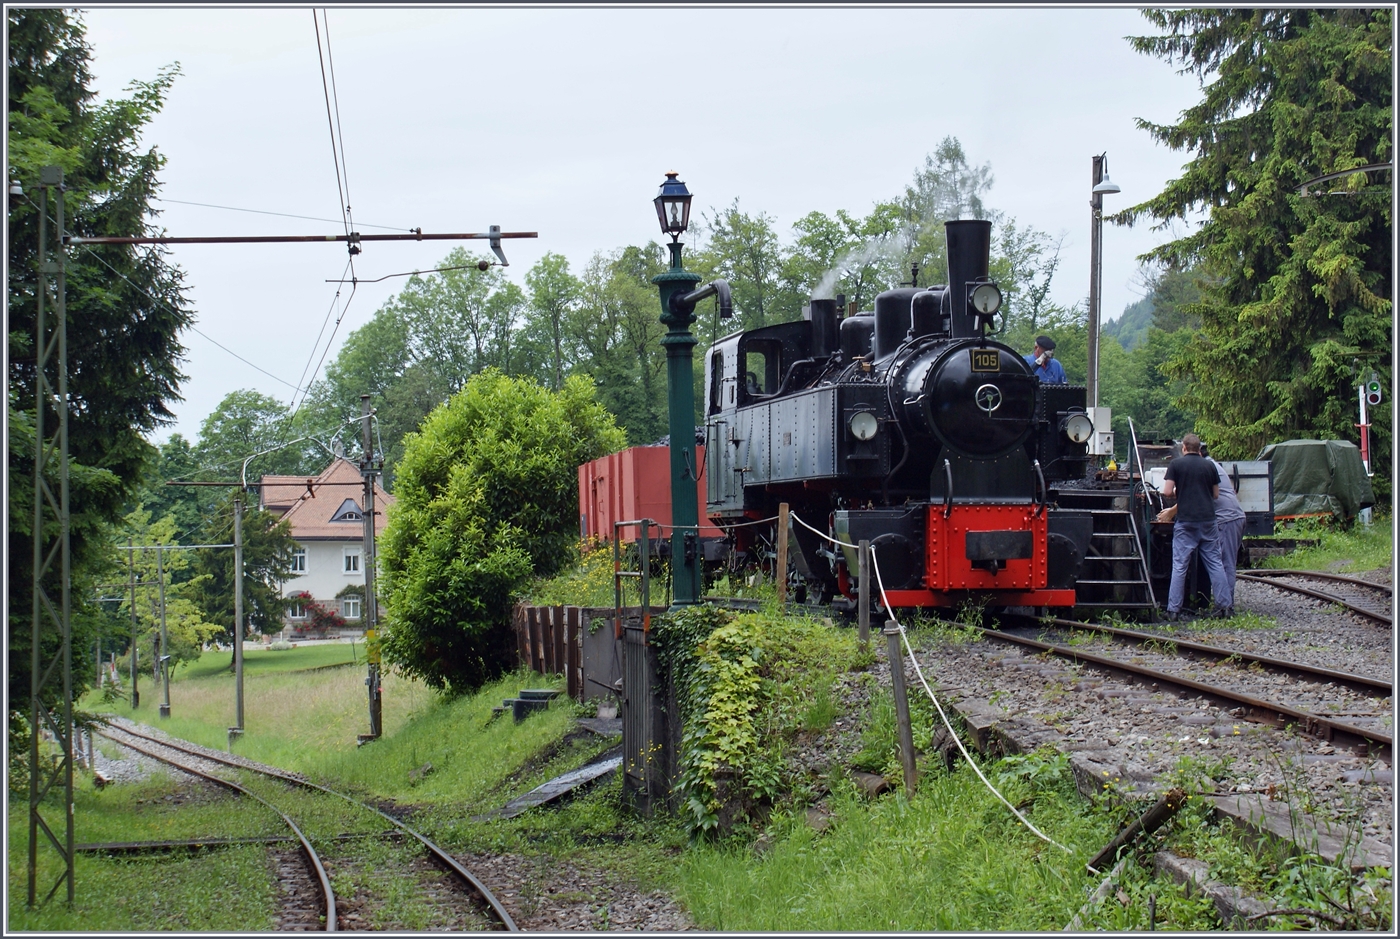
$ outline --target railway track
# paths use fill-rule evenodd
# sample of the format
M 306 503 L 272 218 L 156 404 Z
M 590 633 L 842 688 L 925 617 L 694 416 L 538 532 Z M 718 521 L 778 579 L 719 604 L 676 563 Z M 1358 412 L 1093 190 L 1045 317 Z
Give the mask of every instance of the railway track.
M 1202 696 L 1242 718 L 1279 727 L 1291 726 L 1328 742 L 1389 761 L 1393 736 L 1385 723 L 1390 711 L 1391 683 L 1384 680 L 1157 635 L 1062 619 L 1045 622 L 1028 617 L 1007 616 L 1011 629 L 984 629 L 988 638 L 1045 653 L 1138 682 L 1192 696 Z
M 317 923 L 328 932 L 349 928 L 373 928 L 356 912 L 346 912 L 346 902 L 338 903 L 326 862 L 316 848 L 359 837 L 393 837 L 418 843 L 432 863 L 444 869 L 473 895 L 481 908 L 470 917 L 474 922 L 458 923 L 457 928 L 475 929 L 492 928 L 516 931 L 517 927 L 507 910 L 482 882 L 443 848 L 382 810 L 294 774 L 275 770 L 187 743 L 147 735 L 127 726 L 113 723 L 101 735 L 115 743 L 191 775 L 257 801 L 279 815 L 298 843 L 304 860 L 303 871 L 309 869 L 321 899 L 317 912 L 300 923 L 284 924 L 283 929 L 306 929 Z M 379 828 L 353 834 L 309 834 L 273 800 L 285 803 L 288 785 L 320 797 L 338 799 L 363 811 L 365 819 Z M 293 884 L 292 894 L 306 877 L 286 855 L 278 858 L 279 880 Z M 101 846 L 112 850 L 165 849 L 190 845 L 188 841 L 178 844 L 155 843 Z M 295 810 L 324 828 L 323 807 L 300 803 Z M 339 825 L 342 812 L 330 813 Z M 208 839 L 198 844 L 218 843 L 222 839 Z M 393 827 L 383 830 L 381 822 L 387 822 Z
M 1391 613 L 1392 588 L 1388 585 L 1345 576 L 1320 572 L 1289 570 L 1261 570 L 1251 573 L 1237 572 L 1237 579 L 1253 583 L 1257 583 L 1343 607 L 1363 617 L 1387 626 L 1394 625 Z M 1319 590 L 1297 582 L 1306 580 L 1321 581 L 1329 587 L 1331 592 Z

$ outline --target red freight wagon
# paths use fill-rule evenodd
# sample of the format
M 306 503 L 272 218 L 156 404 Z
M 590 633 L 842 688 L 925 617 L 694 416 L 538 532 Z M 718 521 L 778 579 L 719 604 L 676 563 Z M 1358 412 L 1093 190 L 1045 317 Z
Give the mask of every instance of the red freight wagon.
M 605 543 L 612 541 L 614 522 L 649 518 L 668 526 L 672 521 L 670 491 L 670 456 L 668 446 L 636 446 L 579 466 L 579 488 L 580 531 L 583 539 L 596 538 Z M 724 533 L 709 523 L 701 514 L 700 534 L 701 540 L 724 538 Z M 703 473 L 697 483 L 697 504 L 703 514 L 706 498 Z M 630 543 L 638 538 L 639 527 L 629 526 L 622 533 L 622 541 Z M 652 540 L 660 539 L 669 543 L 671 530 L 664 529 L 651 535 Z M 696 466 L 704 467 L 704 447 L 696 446 Z

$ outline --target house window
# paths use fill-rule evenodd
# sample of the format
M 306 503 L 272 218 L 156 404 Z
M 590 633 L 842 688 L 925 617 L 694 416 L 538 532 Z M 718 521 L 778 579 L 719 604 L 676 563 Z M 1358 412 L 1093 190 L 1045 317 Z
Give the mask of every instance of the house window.
M 307 569 L 307 553 L 305 547 L 294 549 L 292 556 L 291 572 L 296 573 L 305 573 Z
M 348 619 L 359 619 L 361 614 L 361 598 L 351 596 L 343 598 L 342 603 L 342 615 Z
M 336 511 L 329 520 L 332 522 L 363 522 L 363 515 L 361 509 L 353 499 L 346 499 Z
M 344 556 L 344 573 L 349 574 L 358 574 L 361 569 L 360 565 L 361 551 L 357 547 L 356 549 L 346 549 Z
M 296 620 L 306 619 L 307 615 L 306 607 L 303 601 L 299 600 L 293 600 L 289 607 L 289 618 Z

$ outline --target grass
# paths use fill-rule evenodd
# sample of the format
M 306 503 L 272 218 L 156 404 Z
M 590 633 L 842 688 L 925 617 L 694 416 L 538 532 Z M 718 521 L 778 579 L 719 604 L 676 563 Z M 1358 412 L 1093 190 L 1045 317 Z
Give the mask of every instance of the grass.
M 1299 537 L 1316 537 L 1321 541 L 1318 546 L 1300 548 L 1287 554 L 1264 559 L 1260 566 L 1264 568 L 1310 570 L 1347 573 L 1368 571 L 1391 565 L 1393 559 L 1392 518 L 1377 515 L 1370 526 L 1354 525 L 1349 530 L 1342 530 L 1330 524 L 1308 520 L 1284 530 L 1283 534 Z
M 1090 881 L 1083 862 L 1113 834 L 1113 820 L 1089 811 L 1065 785 L 1036 789 L 1017 781 L 1004 787 L 1010 800 L 1027 804 L 1029 817 L 1047 834 L 1072 848 L 1071 856 L 1037 839 L 1004 810 L 964 764 L 952 774 L 938 772 L 925 778 L 912 801 L 897 793 L 867 804 L 849 784 L 835 787 L 828 803 L 835 824 L 821 835 L 806 825 L 802 812 L 776 818 L 770 829 L 774 845 L 760 858 L 744 844 L 699 845 L 687 854 L 678 872 L 681 895 L 703 928 L 736 931 L 790 930 L 823 931 L 872 930 L 886 931 L 1043 930 L 1063 928 L 1079 907 Z
M 368 705 L 364 670 L 353 667 L 307 671 L 349 657 L 349 644 L 326 644 L 281 652 L 261 651 L 245 656 L 245 733 L 233 747 L 241 755 L 382 798 L 424 803 L 449 802 L 477 806 L 499 798 L 502 782 L 538 752 L 560 739 L 572 726 L 574 707 L 561 701 L 517 726 L 509 717 L 491 722 L 491 708 L 525 687 L 552 686 L 535 674 L 512 674 L 470 696 L 447 700 L 422 684 L 389 673 L 382 677 L 383 736 L 374 742 L 358 747 L 357 735 L 368 730 Z M 229 653 L 208 653 L 171 683 L 171 718 L 159 718 L 157 695 L 147 692 L 134 712 L 126 701 L 106 709 L 112 713 L 147 723 L 178 737 L 218 749 L 227 748 L 227 728 L 234 723 L 234 679 L 225 669 Z M 418 779 L 409 775 L 429 764 L 433 769 Z
M 257 845 L 125 858 L 78 853 L 75 862 L 75 905 L 70 911 L 62 901 L 63 888 L 55 900 L 34 910 L 25 909 L 28 833 L 26 800 L 11 799 L 8 806 L 9 898 L 8 931 L 197 931 L 270 930 L 274 924 L 275 887 L 265 849 Z M 196 799 L 178 802 L 181 790 L 170 776 L 160 775 L 144 782 L 93 789 L 90 782 L 75 780 L 74 809 L 75 840 L 83 843 L 283 834 L 280 820 L 264 810 L 245 811 L 235 796 L 216 790 L 198 790 Z M 41 850 L 38 881 L 41 898 L 62 871 L 57 854 L 47 847 Z M 219 902 L 211 902 L 210 884 L 221 886 Z

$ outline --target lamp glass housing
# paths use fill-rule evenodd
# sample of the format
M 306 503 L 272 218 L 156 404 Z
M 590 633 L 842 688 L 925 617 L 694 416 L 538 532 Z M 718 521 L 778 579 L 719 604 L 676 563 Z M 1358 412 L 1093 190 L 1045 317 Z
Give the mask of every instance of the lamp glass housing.
M 874 414 L 868 411 L 858 411 L 850 417 L 848 424 L 851 433 L 858 441 L 868 441 L 874 438 L 879 428 L 878 420 Z
M 689 216 L 692 197 L 684 183 L 678 179 L 676 173 L 668 173 L 654 201 L 661 230 L 676 239 L 688 229 Z

